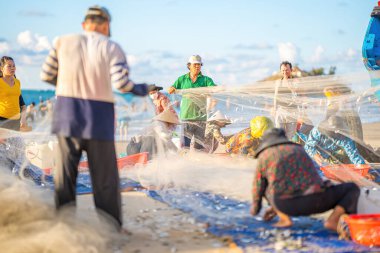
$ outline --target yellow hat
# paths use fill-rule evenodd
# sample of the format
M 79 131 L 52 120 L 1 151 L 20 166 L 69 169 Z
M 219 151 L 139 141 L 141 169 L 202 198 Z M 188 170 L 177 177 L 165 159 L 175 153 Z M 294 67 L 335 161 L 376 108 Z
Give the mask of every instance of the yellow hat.
M 250 121 L 251 135 L 254 138 L 259 138 L 263 135 L 265 131 L 274 127 L 273 123 L 268 117 L 262 116 L 256 116 Z

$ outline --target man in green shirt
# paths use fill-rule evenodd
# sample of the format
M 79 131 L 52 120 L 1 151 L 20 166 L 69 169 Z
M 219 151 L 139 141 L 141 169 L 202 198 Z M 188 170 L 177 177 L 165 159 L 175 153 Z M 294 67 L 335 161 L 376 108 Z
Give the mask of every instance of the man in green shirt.
M 204 147 L 205 130 L 207 117 L 206 110 L 206 106 L 207 94 L 200 94 L 189 93 L 183 94 L 180 109 L 180 118 L 183 124 L 184 134 L 184 147 L 190 147 L 191 140 L 194 136 L 195 140 L 194 148 L 201 149 Z M 202 61 L 201 57 L 198 55 L 192 55 L 188 61 L 187 66 L 190 71 L 186 74 L 179 77 L 173 85 L 169 88 L 168 93 L 170 94 L 175 93 L 177 89 L 187 89 L 205 87 L 216 86 L 212 79 L 206 76 L 202 75 L 201 71 Z

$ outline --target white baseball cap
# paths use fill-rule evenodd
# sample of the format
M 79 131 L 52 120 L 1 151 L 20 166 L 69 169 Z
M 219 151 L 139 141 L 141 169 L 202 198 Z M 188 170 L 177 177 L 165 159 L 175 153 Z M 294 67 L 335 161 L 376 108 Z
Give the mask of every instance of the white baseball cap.
M 202 60 L 200 56 L 198 55 L 193 55 L 189 58 L 188 63 L 193 64 L 197 64 L 195 63 L 199 64 L 202 64 Z

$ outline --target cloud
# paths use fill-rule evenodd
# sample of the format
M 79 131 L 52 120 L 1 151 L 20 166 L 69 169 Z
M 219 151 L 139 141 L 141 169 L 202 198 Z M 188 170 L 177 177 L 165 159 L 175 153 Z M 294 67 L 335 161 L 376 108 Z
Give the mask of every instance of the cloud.
M 26 10 L 18 12 L 18 15 L 22 16 L 33 17 L 45 17 L 54 16 L 50 13 L 44 12 L 43 11 L 33 10 Z
M 235 46 L 233 47 L 236 49 L 253 50 L 262 50 L 273 49 L 274 47 L 274 46 L 268 43 L 255 43 L 253 44 L 238 44 Z
M 51 48 L 51 44 L 46 36 L 42 36 L 38 34 L 34 34 L 30 31 L 28 30 L 18 34 L 17 39 L 18 44 L 22 47 L 22 48 L 30 50 L 34 52 L 42 52 L 47 51 Z
M 298 61 L 299 53 L 297 48 L 293 43 L 289 42 L 285 43 L 279 43 L 278 45 L 278 49 L 280 60 L 281 61 L 289 61 L 293 63 L 299 63 Z
M 9 43 L 8 43 L 5 41 L 0 41 L 0 54 L 4 54 L 9 52 L 11 48 L 10 47 Z
M 315 50 L 313 55 L 311 57 L 311 62 L 318 63 L 322 62 L 324 60 L 324 56 L 325 50 L 321 45 L 318 45 Z

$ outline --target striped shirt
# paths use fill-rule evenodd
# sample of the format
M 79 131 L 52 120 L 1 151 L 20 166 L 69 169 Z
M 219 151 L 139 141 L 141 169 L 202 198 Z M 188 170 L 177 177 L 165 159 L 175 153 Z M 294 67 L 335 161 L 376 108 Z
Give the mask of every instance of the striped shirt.
M 74 137 L 86 139 L 107 140 L 114 140 L 114 100 L 112 86 L 124 92 L 132 91 L 134 87 L 134 83 L 128 78 L 129 70 L 125 55 L 123 51 L 119 45 L 100 33 L 94 32 L 86 32 L 83 34 L 62 36 L 56 39 L 53 46 L 42 67 L 42 70 L 40 75 L 42 80 L 56 85 L 56 92 L 57 100 L 54 111 L 53 117 L 52 132 L 58 135 L 69 137 Z

